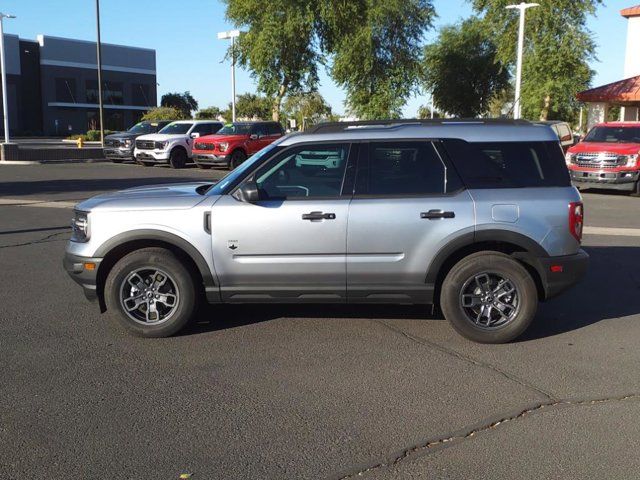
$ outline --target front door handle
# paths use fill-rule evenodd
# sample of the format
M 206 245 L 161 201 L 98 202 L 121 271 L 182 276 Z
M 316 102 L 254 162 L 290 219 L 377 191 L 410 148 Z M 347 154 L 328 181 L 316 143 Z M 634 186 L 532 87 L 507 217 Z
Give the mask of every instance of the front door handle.
M 421 212 L 420 217 L 422 219 L 429 219 L 429 220 L 449 218 L 455 218 L 455 212 L 451 211 L 446 211 L 433 209 L 426 212 Z
M 317 221 L 324 220 L 332 220 L 336 218 L 336 217 L 335 213 L 325 213 L 318 211 L 314 211 L 307 214 L 303 214 L 302 217 L 303 220 Z

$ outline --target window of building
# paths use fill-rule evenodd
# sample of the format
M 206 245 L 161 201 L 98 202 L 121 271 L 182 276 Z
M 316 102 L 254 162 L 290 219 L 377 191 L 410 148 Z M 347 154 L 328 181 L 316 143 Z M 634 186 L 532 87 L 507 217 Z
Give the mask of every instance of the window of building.
M 115 82 L 105 81 L 103 84 L 103 101 L 105 104 L 116 105 L 124 105 L 123 86 L 122 82 Z M 98 88 L 98 84 L 97 80 L 87 80 L 85 86 L 85 94 L 86 102 L 95 104 L 99 103 Z
M 143 84 L 135 83 L 131 85 L 131 91 L 132 105 L 141 106 L 151 106 L 152 104 L 150 101 L 150 93 L 151 89 L 149 84 Z
M 75 79 L 71 78 L 55 78 L 55 87 L 56 91 L 55 93 L 57 102 L 76 103 L 76 83 Z

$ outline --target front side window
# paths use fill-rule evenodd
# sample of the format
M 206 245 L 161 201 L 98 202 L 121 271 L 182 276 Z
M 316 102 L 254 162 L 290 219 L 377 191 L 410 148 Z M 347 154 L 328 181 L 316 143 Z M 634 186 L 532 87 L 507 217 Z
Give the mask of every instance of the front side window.
M 273 136 L 282 134 L 282 130 L 279 124 L 275 123 L 272 123 L 267 125 L 267 129 L 268 135 L 273 135 Z
M 323 197 L 340 197 L 349 151 L 349 144 L 327 144 L 292 148 L 279 155 L 258 170 L 254 176 L 259 191 L 262 199 L 276 199 L 283 200 L 292 198 Z
M 446 190 L 446 170 L 443 163 L 431 142 L 391 142 L 387 143 L 373 143 L 369 144 L 368 171 L 363 177 L 359 172 L 358 194 L 362 194 L 386 196 L 423 195 L 443 194 Z
M 583 141 L 588 142 L 615 143 L 640 143 L 640 127 L 624 127 L 602 126 L 600 127 L 594 127 L 587 135 Z
M 56 78 L 55 81 L 56 101 L 60 102 L 71 103 L 76 103 L 76 84 L 75 79 L 71 78 Z
M 234 123 L 232 124 L 228 124 L 218 131 L 217 133 L 221 135 L 249 135 L 252 128 L 250 124 L 244 124 Z
M 171 123 L 158 132 L 164 134 L 186 134 L 191 128 L 193 124 L 191 123 Z

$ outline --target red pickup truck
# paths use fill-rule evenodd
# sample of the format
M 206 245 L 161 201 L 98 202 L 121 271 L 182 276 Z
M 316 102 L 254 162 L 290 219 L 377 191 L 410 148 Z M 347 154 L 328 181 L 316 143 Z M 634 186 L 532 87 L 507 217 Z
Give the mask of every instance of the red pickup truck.
M 201 137 L 195 143 L 192 151 L 193 159 L 199 168 L 209 168 L 213 166 L 223 166 L 233 170 L 250 156 L 284 135 L 284 130 L 279 122 L 236 122 L 226 125 L 215 134 Z
M 640 196 L 640 163 L 638 159 L 640 151 L 640 123 L 622 122 L 612 122 L 595 125 L 581 142 L 567 150 L 566 161 L 573 183 L 579 188 L 593 188 L 625 190 Z

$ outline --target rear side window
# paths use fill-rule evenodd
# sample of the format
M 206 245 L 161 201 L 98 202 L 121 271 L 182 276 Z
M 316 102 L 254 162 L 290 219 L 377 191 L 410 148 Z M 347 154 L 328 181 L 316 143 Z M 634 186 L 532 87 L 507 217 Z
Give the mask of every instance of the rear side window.
M 446 189 L 446 168 L 431 142 L 400 142 L 378 143 L 371 142 L 368 147 L 368 156 L 365 149 L 361 157 L 364 161 L 359 164 L 357 194 L 388 196 L 423 195 L 444 194 Z
M 556 142 L 495 142 L 469 143 L 462 140 L 452 139 L 443 140 L 446 150 L 464 182 L 468 188 L 513 188 L 536 187 L 559 187 L 570 186 L 570 180 L 560 145 Z
M 268 136 L 269 135 L 279 135 L 282 133 L 282 129 L 280 125 L 275 123 L 272 123 L 267 125 Z

